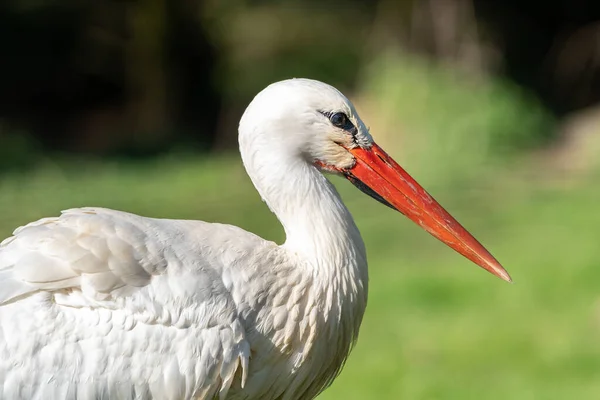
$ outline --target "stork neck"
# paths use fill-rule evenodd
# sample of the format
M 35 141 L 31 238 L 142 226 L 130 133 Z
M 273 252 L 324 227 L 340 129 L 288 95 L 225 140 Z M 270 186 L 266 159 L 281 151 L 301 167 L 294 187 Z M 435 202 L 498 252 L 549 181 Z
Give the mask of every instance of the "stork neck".
M 276 215 L 284 227 L 286 235 L 285 248 L 296 253 L 318 269 L 333 269 L 351 266 L 362 269 L 366 268 L 366 255 L 363 241 L 350 213 L 343 203 L 334 186 L 313 166 L 303 159 L 299 158 L 291 162 L 289 158 L 278 163 L 270 159 L 270 169 L 260 165 L 248 171 L 257 189 L 269 207 Z

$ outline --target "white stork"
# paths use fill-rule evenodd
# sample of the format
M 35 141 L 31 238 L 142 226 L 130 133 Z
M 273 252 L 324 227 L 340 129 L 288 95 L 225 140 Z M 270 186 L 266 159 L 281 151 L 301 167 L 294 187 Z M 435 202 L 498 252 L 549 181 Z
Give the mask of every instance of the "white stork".
M 365 247 L 352 217 L 323 171 L 344 176 L 369 196 L 402 213 L 455 250 L 503 280 L 511 279 L 499 263 L 381 148 L 377 146 L 349 100 L 335 88 L 314 80 L 292 79 L 270 85 L 255 97 L 242 117 L 239 127 L 240 152 L 247 172 L 260 195 L 284 226 L 287 241 L 282 246 L 233 226 L 198 221 L 155 219 L 103 208 L 82 208 L 65 211 L 60 217 L 45 218 L 17 229 L 0 247 L 0 399 L 80 400 L 103 399 L 313 399 L 334 381 L 357 338 L 367 299 L 368 272 Z

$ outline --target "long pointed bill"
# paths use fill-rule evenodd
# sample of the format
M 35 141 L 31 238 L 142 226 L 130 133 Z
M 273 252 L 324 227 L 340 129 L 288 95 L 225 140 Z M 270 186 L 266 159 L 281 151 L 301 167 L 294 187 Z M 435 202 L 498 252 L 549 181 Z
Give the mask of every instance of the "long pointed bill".
M 377 145 L 373 144 L 369 149 L 357 148 L 348 150 L 356 157 L 356 164 L 352 168 L 342 171 L 349 180 L 360 189 L 384 204 L 399 211 L 437 238 L 453 249 L 489 272 L 506 281 L 511 282 L 509 274 L 491 254 L 400 166 Z

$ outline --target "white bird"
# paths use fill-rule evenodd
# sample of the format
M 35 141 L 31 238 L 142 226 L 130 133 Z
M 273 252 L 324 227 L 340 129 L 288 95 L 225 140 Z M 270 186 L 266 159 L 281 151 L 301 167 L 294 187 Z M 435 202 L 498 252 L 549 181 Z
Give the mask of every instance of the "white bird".
M 270 85 L 255 97 L 242 117 L 239 128 L 239 144 L 244 165 L 258 192 L 285 227 L 286 241 L 282 246 L 233 226 L 186 220 L 153 219 L 103 208 L 71 209 L 54 218 L 45 218 L 17 229 L 0 247 L 0 399 L 263 399 L 313 399 L 333 382 L 355 342 L 367 302 L 367 262 L 364 244 L 354 221 L 335 190 L 321 172 L 343 175 L 365 193 L 407 216 L 443 242 L 500 278 L 511 281 L 499 263 L 381 148 L 377 146 L 349 100 L 336 89 L 319 81 L 292 79 Z

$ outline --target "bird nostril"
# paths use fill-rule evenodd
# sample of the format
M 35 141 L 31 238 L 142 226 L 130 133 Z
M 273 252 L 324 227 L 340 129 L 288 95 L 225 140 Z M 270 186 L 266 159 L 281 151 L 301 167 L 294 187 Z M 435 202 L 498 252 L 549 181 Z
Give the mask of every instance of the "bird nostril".
M 393 167 L 392 166 L 387 159 L 383 157 L 383 156 L 377 153 L 377 157 L 389 167 Z

